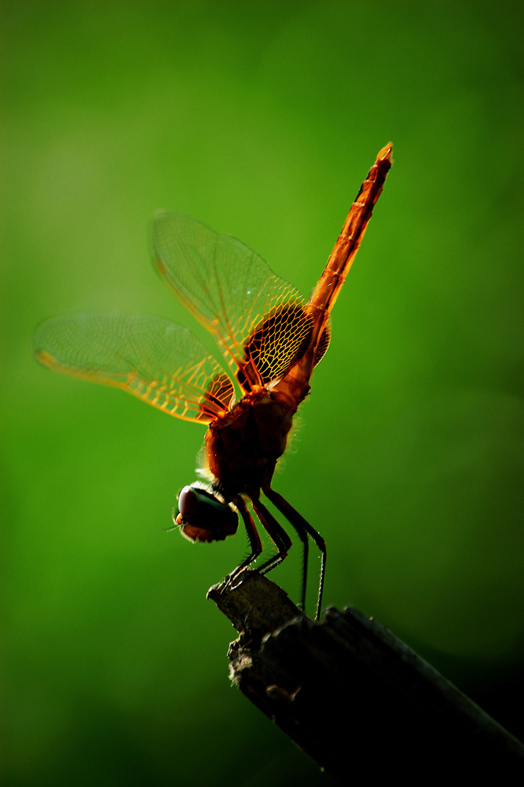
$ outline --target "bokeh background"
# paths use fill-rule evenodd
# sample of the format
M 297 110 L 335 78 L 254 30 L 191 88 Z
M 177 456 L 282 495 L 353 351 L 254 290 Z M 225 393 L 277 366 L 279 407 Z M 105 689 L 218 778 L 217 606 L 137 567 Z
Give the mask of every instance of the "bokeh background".
M 147 222 L 156 208 L 177 209 L 242 239 L 307 295 L 319 276 L 352 201 L 379 148 L 392 139 L 395 163 L 352 272 L 333 313 L 333 344 L 313 378 L 312 395 L 302 407 L 294 437 L 274 484 L 328 540 L 327 605 L 354 605 L 392 629 L 516 734 L 522 736 L 524 625 L 523 434 L 523 39 L 521 3 L 498 0 L 407 2 L 321 0 L 247 3 L 230 0 L 26 2 L 5 1 L 1 12 L 3 45 L 2 144 L 1 544 L 4 754 L 1 779 L 8 785 L 193 785 L 330 784 L 325 775 L 228 684 L 226 649 L 235 632 L 204 595 L 248 552 L 244 533 L 223 544 L 193 546 L 167 530 L 179 487 L 192 480 L 205 429 L 169 417 L 118 391 L 59 377 L 37 366 L 31 355 L 32 331 L 39 320 L 57 313 L 94 309 L 158 314 L 195 327 L 152 271 L 146 245 Z M 294 554 L 271 576 L 298 599 L 300 558 Z

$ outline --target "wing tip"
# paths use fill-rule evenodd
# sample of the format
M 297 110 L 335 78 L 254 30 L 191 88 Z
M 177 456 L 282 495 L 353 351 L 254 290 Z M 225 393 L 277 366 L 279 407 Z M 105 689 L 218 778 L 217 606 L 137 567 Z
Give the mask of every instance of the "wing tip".
M 56 368 L 57 364 L 57 358 L 44 349 L 36 348 L 34 352 L 35 357 L 38 362 L 44 366 L 48 368 Z

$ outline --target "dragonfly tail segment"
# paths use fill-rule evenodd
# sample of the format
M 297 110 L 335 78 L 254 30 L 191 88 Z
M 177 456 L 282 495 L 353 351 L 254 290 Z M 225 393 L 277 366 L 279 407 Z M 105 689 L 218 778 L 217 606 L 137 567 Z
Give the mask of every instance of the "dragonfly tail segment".
M 340 235 L 329 258 L 325 268 L 307 304 L 306 309 L 312 320 L 311 342 L 307 351 L 276 387 L 286 396 L 298 404 L 309 392 L 309 381 L 318 356 L 318 349 L 328 322 L 330 314 L 357 253 L 362 240 L 392 164 L 392 144 L 388 143 L 378 154 L 351 207 Z
M 392 165 L 392 144 L 388 143 L 378 154 L 375 162 L 361 186 L 356 198 L 351 207 L 341 233 L 329 258 L 325 269 L 308 302 L 308 310 L 313 318 L 314 326 L 313 343 L 315 348 L 357 253 L 375 207 L 381 193 L 388 173 Z

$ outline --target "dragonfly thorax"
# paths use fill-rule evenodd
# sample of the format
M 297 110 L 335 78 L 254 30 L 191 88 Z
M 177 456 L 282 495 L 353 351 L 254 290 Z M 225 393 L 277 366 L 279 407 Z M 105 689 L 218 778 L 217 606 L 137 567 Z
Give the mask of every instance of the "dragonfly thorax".
M 210 425 L 205 438 L 206 457 L 208 469 L 224 491 L 226 498 L 230 499 L 239 494 L 245 493 L 251 497 L 258 497 L 260 489 L 270 484 L 277 461 L 284 452 L 296 407 L 290 405 L 286 398 L 275 392 L 264 390 L 246 394 L 227 414 L 214 420 Z

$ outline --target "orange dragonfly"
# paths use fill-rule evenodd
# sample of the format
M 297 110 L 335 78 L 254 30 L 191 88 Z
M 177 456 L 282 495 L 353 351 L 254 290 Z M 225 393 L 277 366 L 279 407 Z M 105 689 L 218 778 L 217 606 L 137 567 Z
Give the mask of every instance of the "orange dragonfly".
M 322 554 L 316 617 L 321 607 L 327 548 L 321 535 L 270 485 L 277 462 L 284 451 L 296 410 L 309 392 L 311 373 L 326 351 L 330 340 L 329 316 L 355 256 L 392 163 L 390 143 L 380 151 L 357 196 L 319 282 L 307 303 L 293 286 L 273 274 L 262 258 L 234 237 L 215 232 L 191 218 L 167 212 L 156 213 L 152 223 L 151 246 L 155 268 L 179 300 L 213 336 L 229 369 L 229 375 L 190 331 L 179 325 L 153 316 L 92 313 L 60 316 L 43 322 L 35 332 L 36 360 L 54 371 L 93 382 L 118 387 L 175 417 L 208 425 L 205 441 L 205 467 L 200 471 L 208 483 L 198 481 L 180 490 L 175 523 L 190 541 L 220 541 L 236 532 L 240 513 L 250 542 L 250 554 L 229 576 L 230 583 L 262 554 L 262 544 L 248 502 L 277 548 L 257 569 L 263 575 L 282 562 L 293 542 L 260 498 L 261 492 L 292 525 L 304 546 L 301 604 L 305 610 L 308 546 L 310 536 Z M 235 383 L 242 397 L 235 396 Z

